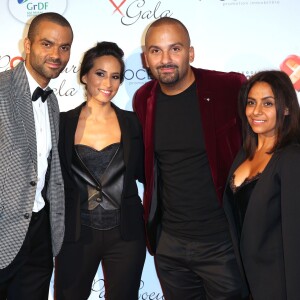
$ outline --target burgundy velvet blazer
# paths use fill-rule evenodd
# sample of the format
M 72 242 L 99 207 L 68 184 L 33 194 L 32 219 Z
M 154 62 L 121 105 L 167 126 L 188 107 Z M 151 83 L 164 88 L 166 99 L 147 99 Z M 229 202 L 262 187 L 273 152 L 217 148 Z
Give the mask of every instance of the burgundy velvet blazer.
M 228 173 L 232 163 L 237 153 L 241 146 L 241 129 L 240 122 L 237 111 L 237 103 L 238 95 L 241 85 L 246 81 L 246 77 L 242 74 L 233 72 L 227 73 L 201 69 L 192 68 L 196 79 L 198 97 L 206 148 L 212 176 L 218 198 L 221 203 Z M 143 130 L 145 149 L 145 170 L 146 182 L 143 201 L 145 214 L 145 219 L 146 225 L 149 217 L 152 200 L 157 202 L 156 195 L 152 193 L 156 189 L 154 145 L 154 126 L 156 99 L 158 84 L 158 80 L 153 80 L 148 82 L 138 89 L 134 96 L 133 103 L 133 107 L 141 123 Z M 155 251 L 150 247 L 149 252 L 153 254 Z

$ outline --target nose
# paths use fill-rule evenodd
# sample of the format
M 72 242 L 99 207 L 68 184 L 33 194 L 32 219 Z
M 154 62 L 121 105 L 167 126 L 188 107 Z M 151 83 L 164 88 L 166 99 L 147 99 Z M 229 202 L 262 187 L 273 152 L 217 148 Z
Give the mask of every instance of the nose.
M 104 86 L 108 88 L 109 87 L 111 87 L 111 78 L 109 77 L 105 77 L 103 80 L 103 82 Z
M 170 63 L 171 59 L 170 60 L 170 55 L 168 51 L 163 51 L 162 54 L 161 60 L 162 64 L 165 64 Z
M 51 57 L 56 58 L 58 58 L 60 55 L 59 48 L 57 47 L 52 47 L 51 52 Z
M 258 104 L 254 107 L 253 112 L 253 114 L 256 115 L 260 115 L 262 112 L 262 105 Z

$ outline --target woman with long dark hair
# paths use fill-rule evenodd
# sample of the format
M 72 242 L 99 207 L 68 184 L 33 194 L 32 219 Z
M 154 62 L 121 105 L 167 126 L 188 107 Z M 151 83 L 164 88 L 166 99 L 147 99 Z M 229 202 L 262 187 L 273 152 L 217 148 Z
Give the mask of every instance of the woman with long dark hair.
M 300 155 L 299 106 L 297 96 L 293 86 L 287 74 L 279 71 L 262 71 L 251 77 L 240 92 L 239 111 L 242 122 L 244 143 L 233 164 L 230 173 L 227 188 L 224 195 L 224 208 L 229 221 L 233 241 L 241 272 L 248 284 L 253 300 L 299 300 L 300 256 Z

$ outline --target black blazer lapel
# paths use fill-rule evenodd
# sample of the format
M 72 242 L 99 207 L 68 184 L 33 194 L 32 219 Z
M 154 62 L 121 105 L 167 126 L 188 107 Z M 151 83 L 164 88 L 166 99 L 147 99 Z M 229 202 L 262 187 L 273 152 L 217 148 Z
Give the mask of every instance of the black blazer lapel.
M 64 153 L 66 160 L 67 165 L 68 167 L 67 169 L 71 176 L 73 176 L 71 169 L 72 158 L 73 150 L 75 135 L 76 130 L 80 114 L 82 108 L 86 103 L 85 101 L 83 104 L 71 111 L 66 114 L 64 122 L 64 142 L 63 140 L 64 148 Z
M 127 166 L 129 161 L 129 157 L 131 145 L 131 140 L 130 129 L 128 120 L 125 116 L 124 112 L 112 103 L 112 106 L 115 110 L 118 120 L 121 132 L 121 139 L 123 147 L 124 154 L 124 158 L 125 166 Z
M 230 169 L 228 178 L 227 182 L 228 184 L 228 182 L 235 171 L 238 167 L 246 158 L 246 157 L 245 153 L 243 149 L 241 149 L 238 153 Z
M 231 195 L 230 186 L 230 181 L 233 174 L 237 168 L 245 159 L 245 154 L 243 150 L 241 149 L 237 155 L 236 158 L 233 163 L 229 173 L 223 199 L 223 207 L 227 217 L 229 224 L 231 228 L 233 243 L 235 247 L 235 249 L 239 249 L 239 243 L 238 239 L 236 226 L 233 213 L 232 208 L 230 201 Z

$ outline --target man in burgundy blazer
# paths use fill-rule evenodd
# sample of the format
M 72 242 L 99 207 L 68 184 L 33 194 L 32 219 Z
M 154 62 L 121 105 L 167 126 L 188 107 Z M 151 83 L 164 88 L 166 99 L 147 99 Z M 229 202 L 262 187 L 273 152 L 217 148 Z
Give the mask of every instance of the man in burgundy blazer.
M 183 299 L 187 300 L 202 299 L 240 299 L 247 294 L 247 289 L 242 282 L 237 266 L 221 201 L 229 170 L 235 156 L 241 145 L 241 137 L 239 120 L 237 114 L 237 100 L 239 90 L 246 77 L 238 73 L 227 73 L 194 68 L 189 65 L 194 60 L 194 49 L 190 45 L 190 39 L 186 27 L 176 19 L 164 17 L 151 24 L 145 36 L 145 61 L 155 79 L 142 86 L 134 95 L 133 106 L 143 127 L 145 150 L 145 168 L 146 182 L 144 194 L 144 202 L 148 249 L 154 256 L 158 275 L 166 300 Z

